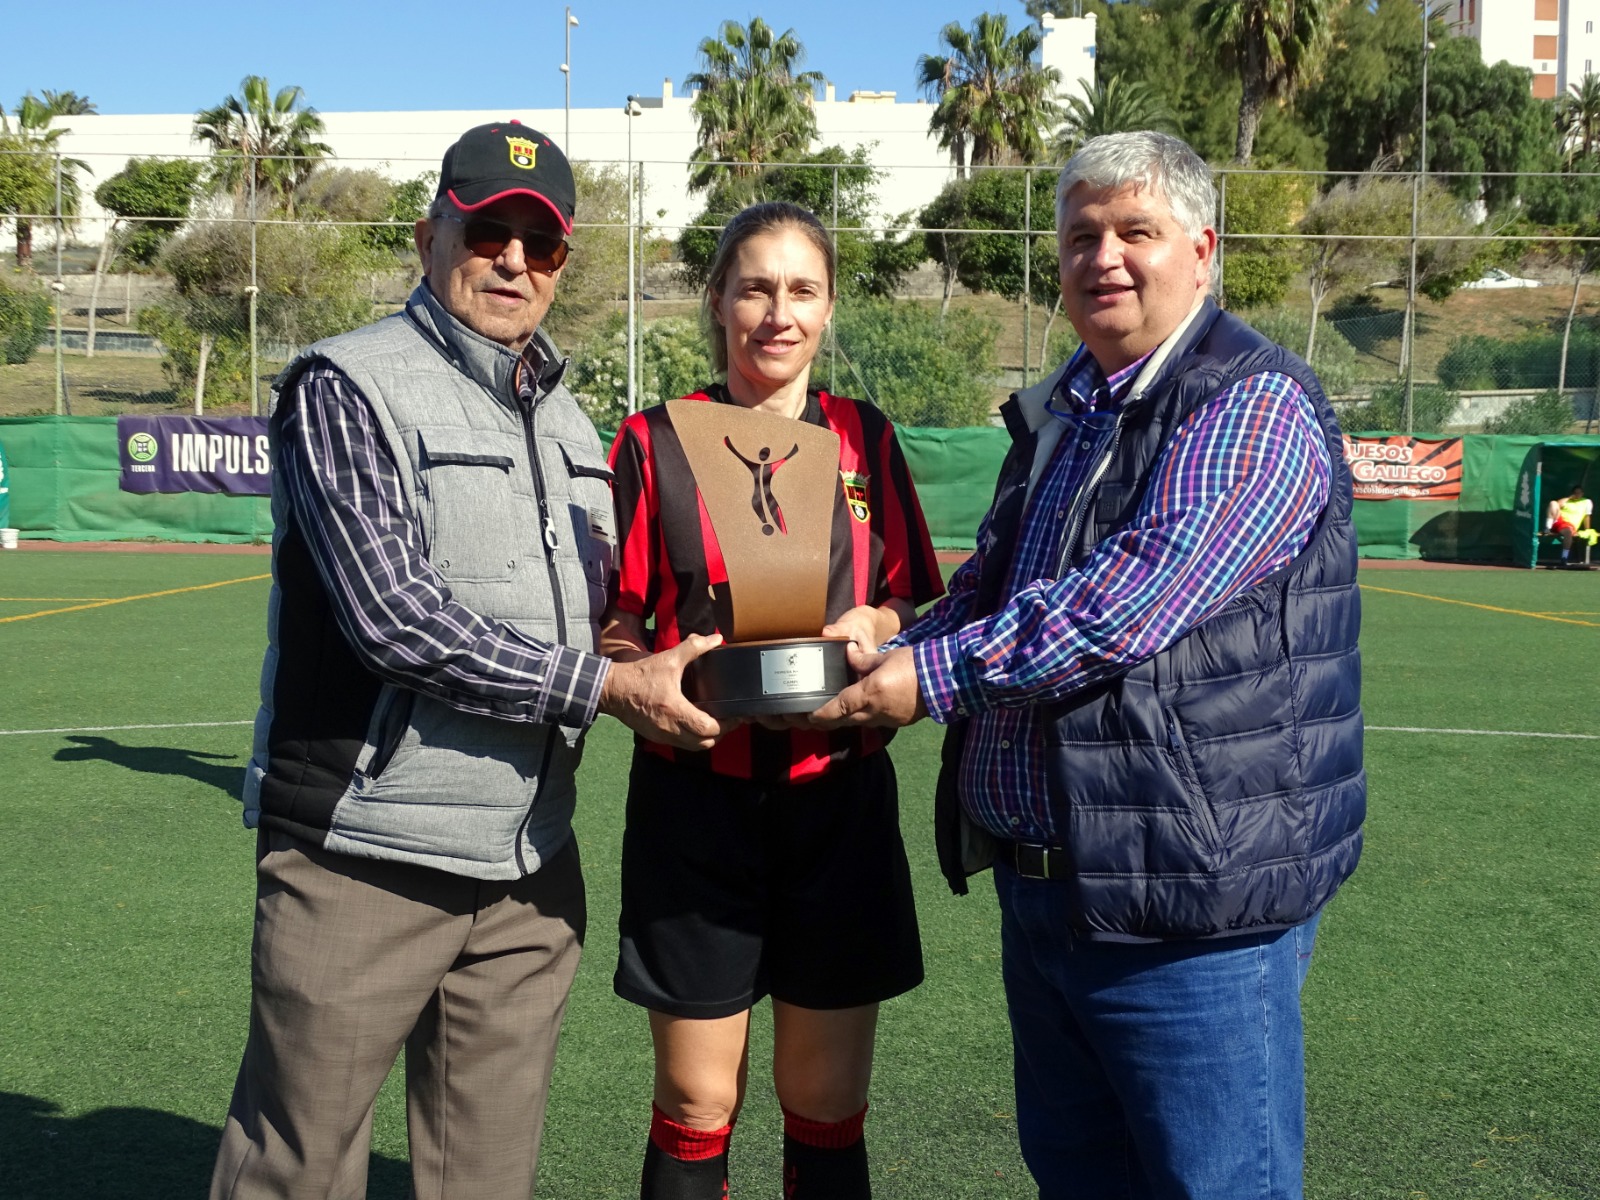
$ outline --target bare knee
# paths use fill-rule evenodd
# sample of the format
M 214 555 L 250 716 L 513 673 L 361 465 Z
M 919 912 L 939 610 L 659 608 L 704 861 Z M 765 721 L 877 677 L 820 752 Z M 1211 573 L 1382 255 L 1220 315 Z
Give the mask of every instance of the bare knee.
M 704 1131 L 720 1130 L 733 1122 L 742 1101 L 736 1081 L 701 1080 L 690 1083 L 662 1079 L 658 1072 L 654 1104 L 671 1120 L 692 1129 Z
M 730 1018 L 696 1021 L 652 1012 L 651 1022 L 655 1051 L 655 1103 L 671 1120 L 696 1130 L 718 1130 L 732 1123 L 742 1103 L 747 1067 L 748 1014 L 742 1013 Z

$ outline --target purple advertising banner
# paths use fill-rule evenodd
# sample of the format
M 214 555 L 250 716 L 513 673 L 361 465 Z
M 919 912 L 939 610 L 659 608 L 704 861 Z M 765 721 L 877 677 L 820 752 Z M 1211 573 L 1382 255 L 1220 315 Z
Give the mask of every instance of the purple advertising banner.
M 266 417 L 209 418 L 119 416 L 117 424 L 122 490 L 137 493 L 203 492 L 266 496 L 270 494 L 270 461 Z

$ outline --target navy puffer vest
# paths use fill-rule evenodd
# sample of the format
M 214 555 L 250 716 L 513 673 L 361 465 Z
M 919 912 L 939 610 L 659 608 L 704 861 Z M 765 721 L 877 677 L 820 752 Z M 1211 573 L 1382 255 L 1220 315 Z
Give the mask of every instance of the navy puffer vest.
M 1359 612 L 1351 485 L 1337 422 L 1309 366 L 1207 301 L 1150 385 L 1127 401 L 1116 427 L 1095 450 L 1104 466 L 1097 484 L 1078 497 L 1061 530 L 1060 562 L 1067 570 L 1132 519 L 1161 451 L 1184 418 L 1246 376 L 1275 371 L 1299 381 L 1317 410 L 1333 469 L 1330 500 L 1302 554 L 1147 661 L 1050 706 L 1045 716 L 1052 814 L 1067 854 L 1073 926 L 1085 938 L 1119 941 L 1214 937 L 1288 927 L 1316 914 L 1357 866 L 1365 808 L 1358 636 Z M 1019 525 L 1034 443 L 1012 410 L 1007 419 L 1017 439 L 1001 473 L 978 599 L 980 613 L 998 608 Z M 966 734 L 964 722 L 948 732 L 937 802 L 941 866 L 955 892 L 992 857 L 986 836 L 965 820 L 955 795 L 956 768 Z

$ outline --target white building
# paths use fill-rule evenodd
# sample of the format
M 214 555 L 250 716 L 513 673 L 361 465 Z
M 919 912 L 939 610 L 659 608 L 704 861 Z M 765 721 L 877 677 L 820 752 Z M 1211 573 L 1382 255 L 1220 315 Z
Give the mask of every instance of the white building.
M 1457 33 L 1477 39 L 1486 63 L 1505 61 L 1533 71 L 1533 96 L 1544 100 L 1564 95 L 1600 62 L 1600 0 L 1451 0 L 1431 10 L 1441 15 Z
M 656 95 L 636 96 L 638 114 L 630 118 L 622 107 L 571 109 L 569 156 L 596 163 L 635 164 L 644 181 L 643 216 L 663 235 L 671 237 L 701 210 L 703 197 L 689 194 L 687 162 L 696 145 L 696 126 L 691 110 L 693 95 L 678 95 L 669 79 Z M 952 177 L 951 160 L 927 129 L 934 106 L 924 100 L 902 101 L 895 92 L 857 91 L 840 100 L 829 84 L 815 106 L 820 146 L 866 147 L 873 164 L 885 173 L 878 186 L 879 216 L 893 216 L 926 205 Z M 444 150 L 465 128 L 513 118 L 561 143 L 569 123 L 566 109 L 515 111 L 322 112 L 326 130 L 321 139 L 332 147 L 338 166 L 375 168 L 394 180 L 409 179 L 437 169 Z M 57 118 L 70 132 L 60 140 L 63 154 L 86 162 L 94 174 L 83 180 L 85 197 L 78 238 L 92 244 L 101 239 L 97 219 L 105 216 L 91 198 L 95 185 L 119 171 L 130 157 L 205 157 L 204 148 L 191 141 L 193 113 L 146 115 L 95 115 Z M 1063 94 L 1084 90 L 1094 71 L 1095 18 L 1063 19 L 1044 17 L 1043 64 L 1061 69 Z

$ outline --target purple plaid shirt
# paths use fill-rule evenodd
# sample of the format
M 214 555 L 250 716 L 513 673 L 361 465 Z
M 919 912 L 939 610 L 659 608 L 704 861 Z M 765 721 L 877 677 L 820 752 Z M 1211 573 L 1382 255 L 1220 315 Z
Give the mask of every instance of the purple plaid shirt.
M 1075 427 L 1120 406 L 1144 360 L 1106 378 L 1093 358 L 1080 347 L 1051 400 L 1051 412 L 1068 425 L 1029 497 L 1005 593 L 1010 599 L 991 617 L 971 618 L 981 561 L 976 554 L 955 572 L 947 596 L 893 643 L 912 645 L 921 694 L 934 720 L 973 719 L 958 778 L 962 802 L 972 819 L 1001 838 L 1059 845 L 1048 806 L 1041 704 L 1060 699 L 1155 655 L 1305 548 L 1331 491 L 1331 465 L 1325 440 L 1310 400 L 1295 381 L 1276 372 L 1250 376 L 1200 407 L 1178 427 L 1155 464 L 1149 486 L 1132 523 L 1098 544 L 1081 566 L 1052 578 L 1062 519 L 1096 456 L 1079 454 Z
M 328 365 L 307 370 L 298 380 L 281 425 L 281 471 L 295 519 L 300 526 L 342 632 L 366 666 L 386 681 L 430 696 L 459 710 L 513 721 L 557 723 L 582 729 L 593 722 L 610 660 L 573 648 L 540 642 L 507 623 L 486 619 L 457 601 L 424 552 L 419 524 L 400 483 L 398 466 L 366 399 L 343 373 Z M 520 402 L 532 403 L 531 368 L 520 373 Z

